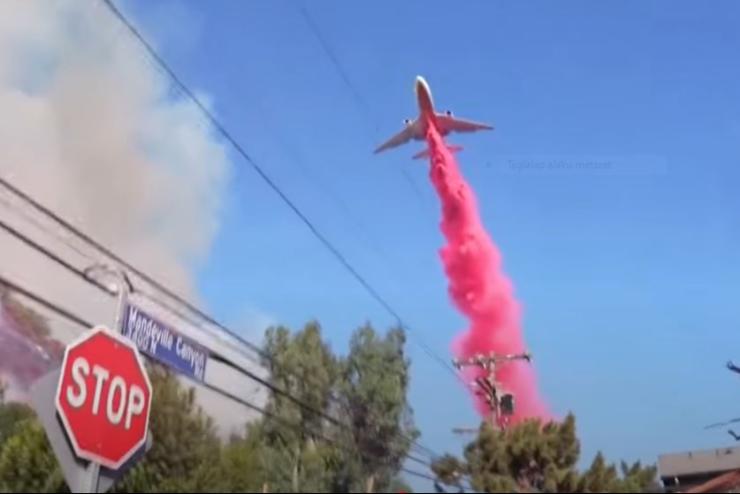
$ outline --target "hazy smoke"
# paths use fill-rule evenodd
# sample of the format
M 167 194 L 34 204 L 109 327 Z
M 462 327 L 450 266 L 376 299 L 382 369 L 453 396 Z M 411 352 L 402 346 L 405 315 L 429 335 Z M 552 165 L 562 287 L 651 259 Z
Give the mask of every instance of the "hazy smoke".
M 0 174 L 138 266 L 186 296 L 194 298 L 192 271 L 207 255 L 218 226 L 219 212 L 230 168 L 224 146 L 215 139 L 194 106 L 175 93 L 164 76 L 99 1 L 2 0 L 0 10 Z M 0 272 L 97 322 L 112 322 L 115 302 L 63 272 L 5 234 L 0 234 Z M 57 242 L 0 203 L 0 216 L 34 235 L 83 266 L 90 261 Z
M 218 211 L 228 169 L 224 148 L 211 137 L 194 105 L 171 98 L 170 86 L 99 2 L 4 1 L 0 3 L 0 106 L 4 116 L 0 130 L 0 147 L 3 155 L 0 172 L 57 211 L 81 225 L 105 243 L 174 284 L 182 291 L 191 292 L 190 267 L 207 253 L 217 227 Z

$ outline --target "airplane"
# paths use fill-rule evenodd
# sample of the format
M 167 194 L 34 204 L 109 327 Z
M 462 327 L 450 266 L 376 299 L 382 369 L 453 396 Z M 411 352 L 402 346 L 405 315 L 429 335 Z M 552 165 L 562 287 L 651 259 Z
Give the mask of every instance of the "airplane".
M 425 141 L 429 123 L 434 125 L 440 135 L 445 136 L 452 132 L 474 132 L 480 130 L 493 130 L 492 126 L 482 123 L 456 118 L 449 110 L 443 113 L 436 112 L 434 106 L 430 88 L 425 79 L 420 76 L 416 76 L 415 89 L 419 111 L 418 117 L 413 120 L 406 118 L 404 122 L 405 128 L 375 150 L 375 154 L 401 145 L 411 140 Z M 429 150 L 423 150 L 412 157 L 418 159 L 429 156 Z M 453 152 L 463 150 L 461 146 L 451 145 L 447 148 Z

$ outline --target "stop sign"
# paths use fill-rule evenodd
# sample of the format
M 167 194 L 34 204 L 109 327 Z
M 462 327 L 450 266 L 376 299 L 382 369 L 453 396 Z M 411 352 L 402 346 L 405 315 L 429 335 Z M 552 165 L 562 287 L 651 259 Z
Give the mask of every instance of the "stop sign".
M 98 463 L 112 470 L 118 470 L 146 441 L 151 403 L 152 387 L 137 348 L 129 341 L 104 327 L 97 327 L 66 348 L 56 395 L 56 407 L 77 457 Z

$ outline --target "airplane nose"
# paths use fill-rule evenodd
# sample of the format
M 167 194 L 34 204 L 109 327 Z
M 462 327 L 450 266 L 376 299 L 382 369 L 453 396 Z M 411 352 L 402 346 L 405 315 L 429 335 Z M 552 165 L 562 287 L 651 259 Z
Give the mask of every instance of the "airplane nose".
M 426 85 L 426 83 L 423 77 L 419 76 L 417 76 L 415 80 L 415 89 L 417 92 L 423 89 Z

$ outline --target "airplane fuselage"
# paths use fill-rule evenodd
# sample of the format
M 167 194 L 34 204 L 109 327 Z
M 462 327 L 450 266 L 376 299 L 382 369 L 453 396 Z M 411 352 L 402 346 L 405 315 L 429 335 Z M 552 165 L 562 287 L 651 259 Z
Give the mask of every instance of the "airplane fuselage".
M 425 140 L 429 124 L 432 123 L 441 135 L 447 135 L 449 132 L 444 129 L 440 129 L 440 126 L 436 124 L 436 113 L 434 107 L 431 91 L 429 86 L 423 77 L 419 76 L 416 79 L 415 91 L 417 98 L 417 102 L 419 110 L 419 114 L 416 120 L 411 123 L 414 129 L 414 140 Z
M 430 88 L 424 79 L 420 75 L 416 79 L 416 92 L 419 111 L 419 119 L 424 120 L 428 120 L 434 116 L 434 107 Z

